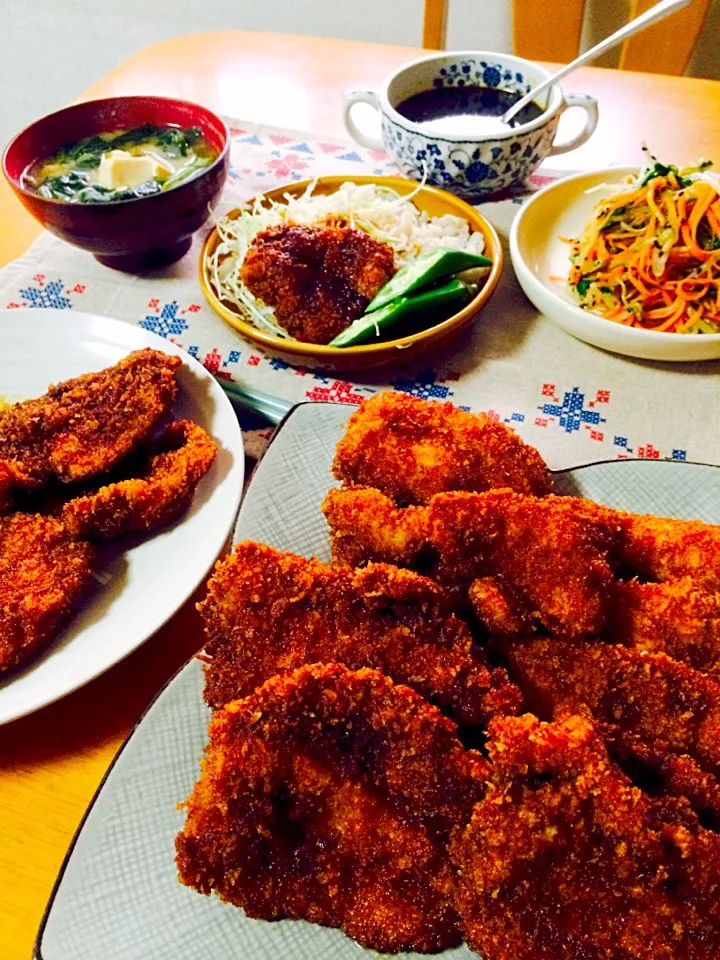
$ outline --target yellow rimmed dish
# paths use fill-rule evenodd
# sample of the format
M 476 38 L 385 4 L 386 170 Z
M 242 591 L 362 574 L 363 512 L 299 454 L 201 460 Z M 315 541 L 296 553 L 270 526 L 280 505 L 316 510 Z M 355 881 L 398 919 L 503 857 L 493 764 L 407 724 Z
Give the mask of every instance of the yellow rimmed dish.
M 466 221 L 472 232 L 480 232 L 484 239 L 484 253 L 493 261 L 485 282 L 474 298 L 460 311 L 443 321 L 411 335 L 397 339 L 343 348 L 307 343 L 266 333 L 244 319 L 240 312 L 219 298 L 211 281 L 208 261 L 220 241 L 217 229 L 212 229 L 204 244 L 199 261 L 200 283 L 208 303 L 219 316 L 246 339 L 273 354 L 300 366 L 338 371 L 366 370 L 412 363 L 448 342 L 473 320 L 490 298 L 499 280 L 503 263 L 502 247 L 495 229 L 470 205 L 438 188 L 426 186 L 419 187 L 416 182 L 397 177 L 349 176 L 329 176 L 317 178 L 314 195 L 331 195 L 347 182 L 358 185 L 371 184 L 392 189 L 404 197 L 414 191 L 413 201 L 418 208 L 435 217 L 451 214 Z M 313 181 L 307 180 L 279 187 L 262 194 L 262 198 L 283 204 L 286 195 L 299 197 Z M 238 209 L 229 212 L 228 217 L 238 217 L 242 211 Z

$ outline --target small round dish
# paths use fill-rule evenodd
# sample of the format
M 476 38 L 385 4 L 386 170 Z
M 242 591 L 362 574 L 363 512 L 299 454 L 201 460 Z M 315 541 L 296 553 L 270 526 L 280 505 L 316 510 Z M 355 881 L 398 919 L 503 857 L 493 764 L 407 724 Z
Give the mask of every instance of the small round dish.
M 101 263 L 119 270 L 133 272 L 165 266 L 180 259 L 190 248 L 193 234 L 206 222 L 222 191 L 229 167 L 229 133 L 223 121 L 206 108 L 187 101 L 155 96 L 123 96 L 79 103 L 38 119 L 22 131 L 9 143 L 2 157 L 3 172 L 19 200 L 41 225 L 60 238 L 93 254 Z M 99 203 L 74 203 L 44 197 L 23 186 L 23 172 L 40 157 L 52 155 L 66 145 L 96 134 L 137 127 L 147 123 L 187 127 L 198 126 L 218 154 L 213 163 L 173 189 L 143 197 Z
M 579 236 L 601 196 L 600 192 L 586 192 L 605 183 L 616 183 L 639 172 L 638 166 L 608 168 L 564 178 L 541 189 L 523 207 L 515 219 L 510 232 L 510 248 L 512 264 L 522 289 L 537 309 L 563 330 L 580 340 L 609 351 L 641 359 L 676 362 L 720 359 L 720 334 L 682 334 L 652 331 L 612 322 L 583 309 L 575 302 L 570 288 L 550 277 L 568 277 L 570 246 L 559 238 Z
M 245 320 L 237 310 L 220 300 L 210 281 L 208 259 L 220 241 L 216 228 L 208 235 L 200 257 L 200 283 L 210 305 L 217 314 L 245 338 L 273 354 L 305 367 L 337 371 L 365 370 L 407 364 L 433 352 L 455 336 L 474 319 L 492 295 L 500 277 L 503 261 L 502 248 L 496 231 L 473 207 L 441 190 L 426 186 L 420 187 L 413 181 L 392 177 L 352 176 L 329 176 L 319 178 L 313 193 L 317 195 L 328 195 L 337 191 L 343 183 L 370 184 L 391 188 L 403 196 L 417 190 L 412 202 L 431 216 L 454 215 L 467 221 L 472 232 L 481 232 L 484 238 L 484 252 L 493 262 L 483 286 L 476 295 L 462 310 L 440 323 L 400 339 L 343 348 L 308 343 L 279 337 L 263 332 Z M 261 196 L 279 203 L 283 202 L 285 195 L 298 196 L 304 192 L 312 181 L 304 181 L 272 189 Z M 228 216 L 237 216 L 242 211 L 234 210 Z

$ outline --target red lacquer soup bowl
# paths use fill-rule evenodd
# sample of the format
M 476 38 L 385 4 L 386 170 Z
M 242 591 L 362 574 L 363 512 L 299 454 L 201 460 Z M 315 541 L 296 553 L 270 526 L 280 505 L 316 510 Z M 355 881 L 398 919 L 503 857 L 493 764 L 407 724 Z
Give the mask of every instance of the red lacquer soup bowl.
M 91 101 L 73 105 L 36 121 L 16 136 L 7 147 L 2 158 L 3 171 L 19 199 L 32 215 L 53 234 L 91 253 L 104 264 L 126 271 L 149 269 L 169 264 L 183 256 L 190 247 L 193 233 L 203 225 L 220 196 L 227 174 L 229 162 L 229 133 L 222 120 L 206 108 L 186 101 L 150 96 L 128 96 Z M 205 138 L 219 154 L 212 164 L 176 187 L 144 197 L 93 204 L 75 203 L 42 197 L 23 185 L 23 174 L 36 160 L 51 156 L 67 145 L 99 133 L 139 127 L 144 124 L 200 127 Z

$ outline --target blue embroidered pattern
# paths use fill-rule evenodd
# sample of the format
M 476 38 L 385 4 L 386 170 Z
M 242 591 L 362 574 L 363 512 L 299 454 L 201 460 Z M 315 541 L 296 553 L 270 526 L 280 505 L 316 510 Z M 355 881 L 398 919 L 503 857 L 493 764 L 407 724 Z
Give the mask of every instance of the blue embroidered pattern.
M 182 316 L 178 316 L 179 304 L 175 301 L 163 305 L 158 314 L 148 314 L 139 324 L 142 328 L 166 338 L 170 336 L 178 336 L 188 329 L 188 323 Z
M 401 378 L 394 381 L 392 385 L 394 389 L 425 399 L 445 399 L 453 395 L 453 391 L 448 387 L 437 383 L 437 374 L 431 371 L 420 371 L 414 380 Z
M 62 280 L 58 279 L 41 286 L 24 288 L 19 290 L 19 294 L 29 307 L 72 309 L 72 303 L 69 297 L 63 295 L 64 285 Z
M 544 403 L 537 408 L 547 416 L 557 418 L 560 426 L 568 433 L 578 432 L 582 424 L 590 424 L 595 425 L 606 422 L 595 409 L 585 409 L 585 395 L 575 386 L 571 391 L 565 391 L 562 403 Z

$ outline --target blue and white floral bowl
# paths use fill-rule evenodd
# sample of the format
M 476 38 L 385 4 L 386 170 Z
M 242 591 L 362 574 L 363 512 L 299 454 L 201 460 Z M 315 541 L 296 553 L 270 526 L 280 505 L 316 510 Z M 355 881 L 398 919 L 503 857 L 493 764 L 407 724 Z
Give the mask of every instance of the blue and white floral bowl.
M 583 144 L 594 132 L 598 118 L 598 106 L 595 98 L 580 94 L 566 94 L 556 85 L 537 99 L 544 112 L 533 121 L 506 131 L 469 138 L 456 138 L 429 133 L 423 124 L 410 121 L 396 111 L 395 106 L 414 94 L 431 88 L 471 85 L 494 88 L 524 95 L 550 75 L 536 63 L 510 55 L 488 52 L 446 52 L 423 57 L 400 68 L 387 78 L 378 92 L 366 89 L 349 91 L 345 98 L 345 126 L 357 143 L 372 149 L 384 150 L 406 176 L 441 187 L 466 199 L 475 200 L 524 182 L 546 157 L 567 152 Z M 554 142 L 560 115 L 570 107 L 582 107 L 587 113 L 585 126 L 577 136 L 559 145 Z M 382 141 L 359 130 L 352 116 L 352 107 L 359 102 L 368 103 L 381 113 Z

